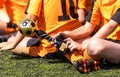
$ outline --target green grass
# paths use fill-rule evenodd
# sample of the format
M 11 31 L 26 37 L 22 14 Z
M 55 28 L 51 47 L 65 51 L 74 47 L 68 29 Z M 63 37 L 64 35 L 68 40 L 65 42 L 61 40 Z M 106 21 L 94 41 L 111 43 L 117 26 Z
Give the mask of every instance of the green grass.
M 93 71 L 89 73 L 83 74 L 82 74 L 75 69 L 74 66 L 67 61 L 66 61 L 59 59 L 51 59 L 35 58 L 30 57 L 15 55 L 13 54 L 8 51 L 3 51 L 5 52 L 0 52 L 0 77 L 120 77 L 120 65 L 109 65 L 103 64 L 102 68 L 100 69 L 102 70 L 97 71 Z

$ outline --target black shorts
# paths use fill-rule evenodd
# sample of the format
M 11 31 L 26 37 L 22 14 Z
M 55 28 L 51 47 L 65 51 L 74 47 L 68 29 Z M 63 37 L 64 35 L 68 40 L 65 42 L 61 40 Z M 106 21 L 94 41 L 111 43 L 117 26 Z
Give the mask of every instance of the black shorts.
M 120 44 L 120 40 L 116 40 L 110 39 L 106 38 L 108 39 L 104 39 L 112 42 L 114 42 Z

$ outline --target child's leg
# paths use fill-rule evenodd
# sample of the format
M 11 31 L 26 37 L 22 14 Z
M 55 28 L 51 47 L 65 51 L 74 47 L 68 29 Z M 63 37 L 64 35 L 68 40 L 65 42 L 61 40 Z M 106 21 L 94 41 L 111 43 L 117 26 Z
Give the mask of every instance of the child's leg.
M 89 55 L 87 54 L 86 50 L 83 52 L 82 51 L 81 52 L 80 51 L 77 51 L 72 53 L 70 52 L 70 53 L 65 54 L 66 57 L 76 68 L 77 70 L 80 71 L 81 73 L 86 73 L 86 72 L 89 72 L 93 70 L 99 70 L 100 69 L 100 66 L 99 66 L 99 61 L 96 61 L 91 58 L 91 57 L 89 57 Z M 82 52 L 82 53 L 81 52 Z

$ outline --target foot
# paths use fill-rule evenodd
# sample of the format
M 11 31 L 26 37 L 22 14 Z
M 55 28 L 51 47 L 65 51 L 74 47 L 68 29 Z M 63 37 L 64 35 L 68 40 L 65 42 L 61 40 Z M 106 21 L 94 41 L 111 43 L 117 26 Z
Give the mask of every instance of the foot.
M 79 72 L 83 73 L 87 73 L 93 70 L 99 70 L 100 68 L 99 61 L 92 60 L 80 59 L 74 62 L 74 66 L 76 67 Z

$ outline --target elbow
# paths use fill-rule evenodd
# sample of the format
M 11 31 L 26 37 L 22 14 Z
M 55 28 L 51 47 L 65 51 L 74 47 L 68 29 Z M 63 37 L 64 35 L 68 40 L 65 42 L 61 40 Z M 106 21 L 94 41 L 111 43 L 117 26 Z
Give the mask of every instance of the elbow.
M 90 36 L 92 33 L 93 31 L 90 27 L 89 29 L 85 29 L 85 34 L 86 36 Z
M 85 29 L 84 29 L 86 33 L 84 34 L 91 36 L 91 34 L 94 32 L 95 26 L 96 25 L 86 22 L 85 27 Z

